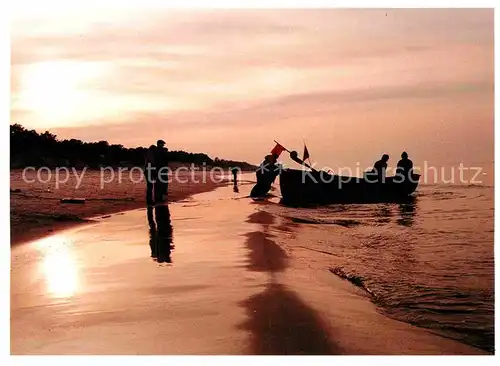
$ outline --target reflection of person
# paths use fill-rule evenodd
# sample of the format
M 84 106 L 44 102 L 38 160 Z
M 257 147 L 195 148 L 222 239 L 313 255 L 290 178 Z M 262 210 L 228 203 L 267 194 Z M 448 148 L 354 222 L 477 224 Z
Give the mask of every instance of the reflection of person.
M 155 258 L 159 263 L 166 262 L 171 263 L 171 250 L 173 247 L 173 228 L 171 224 L 171 220 L 169 208 L 167 204 L 157 204 L 153 207 L 148 207 L 148 217 L 150 240 L 149 242 L 151 251 L 151 257 Z
M 156 259 L 157 255 L 156 242 L 157 238 L 156 231 L 156 223 L 154 217 L 154 206 L 148 206 L 147 209 L 147 215 L 149 227 L 149 236 L 150 238 L 149 243 L 151 251 L 151 257 Z

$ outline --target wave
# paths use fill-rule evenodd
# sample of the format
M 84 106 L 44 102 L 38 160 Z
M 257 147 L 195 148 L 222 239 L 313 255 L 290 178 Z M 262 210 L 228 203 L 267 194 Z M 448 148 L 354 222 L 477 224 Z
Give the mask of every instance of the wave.
M 357 275 L 348 273 L 344 271 L 343 267 L 338 266 L 340 267 L 334 267 L 329 269 L 330 271 L 331 272 L 341 278 L 350 282 L 354 285 L 362 289 L 372 296 L 375 299 L 379 298 L 378 297 L 364 282 L 363 278 Z
M 418 196 L 421 197 L 428 197 L 434 200 L 439 201 L 443 200 L 462 199 L 467 198 L 467 196 L 458 192 L 448 191 L 435 191 L 433 192 L 419 192 Z

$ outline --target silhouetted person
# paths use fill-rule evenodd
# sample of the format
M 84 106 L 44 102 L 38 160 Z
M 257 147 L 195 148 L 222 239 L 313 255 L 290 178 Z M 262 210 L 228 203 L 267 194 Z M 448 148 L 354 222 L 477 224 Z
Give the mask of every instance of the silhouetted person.
M 403 152 L 401 155 L 401 159 L 398 163 L 397 166 L 397 170 L 398 180 L 404 179 L 405 180 L 409 180 L 413 171 L 413 163 L 408 157 L 408 156 L 407 152 Z
M 265 184 L 270 186 L 274 182 L 276 178 L 279 174 L 279 169 L 277 165 L 277 156 L 273 154 L 271 155 L 267 155 L 257 170 L 257 183 Z
M 151 145 L 146 152 L 145 159 L 144 175 L 146 180 L 146 202 L 148 206 L 154 204 L 154 188 L 156 180 L 156 176 L 155 161 L 155 153 L 156 147 L 155 145 Z
M 168 164 L 167 149 L 163 146 L 165 146 L 165 141 L 161 140 L 157 140 L 157 145 L 155 151 L 155 166 L 157 174 L 155 189 L 155 203 L 163 202 L 165 200 L 164 195 L 168 194 L 168 174 L 167 176 L 168 168 Z
M 387 167 L 387 163 L 389 159 L 389 155 L 388 154 L 384 154 L 380 160 L 375 163 L 372 172 L 377 178 L 377 182 L 381 183 L 385 181 Z
M 233 176 L 233 182 L 236 187 L 237 183 L 237 180 L 238 168 L 235 167 L 231 169 L 231 172 Z
M 280 173 L 280 167 L 277 162 L 278 155 L 272 154 L 266 156 L 264 160 L 259 167 L 256 172 L 257 184 L 251 189 L 250 196 L 253 198 L 262 198 L 266 196 L 270 189 L 276 178 Z

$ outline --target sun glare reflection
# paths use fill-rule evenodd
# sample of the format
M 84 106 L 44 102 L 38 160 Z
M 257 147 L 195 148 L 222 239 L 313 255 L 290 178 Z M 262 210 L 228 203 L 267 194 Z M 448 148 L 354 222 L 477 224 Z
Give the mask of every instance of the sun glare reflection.
M 53 297 L 60 298 L 68 298 L 74 295 L 77 291 L 80 284 L 79 278 L 78 267 L 74 254 L 68 244 L 69 239 L 63 235 L 58 235 L 41 240 L 37 243 L 37 247 L 42 251 L 44 258 L 41 266 L 41 270 L 45 279 L 47 290 Z

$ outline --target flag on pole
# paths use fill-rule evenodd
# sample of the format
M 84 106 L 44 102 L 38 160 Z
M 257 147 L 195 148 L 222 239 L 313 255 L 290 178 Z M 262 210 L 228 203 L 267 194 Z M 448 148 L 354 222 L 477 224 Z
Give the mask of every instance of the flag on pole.
M 279 157 L 281 153 L 285 150 L 286 150 L 283 146 L 278 143 L 277 143 L 275 147 L 271 150 L 271 154 L 275 155 Z
M 301 160 L 306 161 L 304 160 L 309 159 L 310 156 L 306 145 L 305 144 L 304 142 L 304 146 L 303 159 Z

